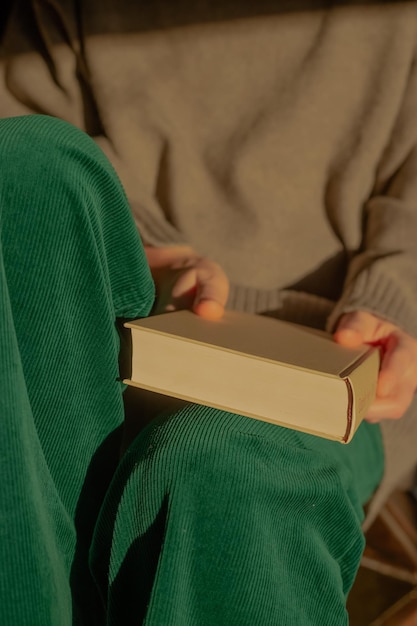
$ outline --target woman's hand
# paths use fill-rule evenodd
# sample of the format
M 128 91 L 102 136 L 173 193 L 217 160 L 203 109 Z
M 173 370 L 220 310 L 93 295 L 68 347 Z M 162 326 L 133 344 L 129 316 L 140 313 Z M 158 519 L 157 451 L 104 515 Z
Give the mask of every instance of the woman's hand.
M 145 246 L 145 252 L 156 285 L 157 297 L 155 312 L 160 313 L 166 311 L 188 308 L 206 319 L 219 319 L 223 314 L 229 291 L 229 282 L 222 268 L 216 263 L 205 257 L 199 257 L 191 247 L 185 246 L 175 246 L 157 247 Z
M 357 348 L 364 344 L 378 345 L 382 353 L 381 365 L 375 401 L 371 406 L 366 417 L 367 421 L 377 422 L 383 419 L 397 419 L 401 417 L 410 405 L 417 387 L 417 340 L 403 331 L 397 326 L 365 311 L 356 311 L 342 316 L 333 337 L 339 344 L 352 348 Z

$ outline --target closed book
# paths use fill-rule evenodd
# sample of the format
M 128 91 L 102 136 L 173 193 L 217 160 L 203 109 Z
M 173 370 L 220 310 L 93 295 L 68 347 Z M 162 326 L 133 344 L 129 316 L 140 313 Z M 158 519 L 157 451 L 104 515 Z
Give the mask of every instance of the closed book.
M 218 321 L 205 320 L 189 311 L 178 311 L 126 322 L 125 326 L 131 331 L 131 372 L 124 382 L 147 390 L 236 413 L 345 443 L 351 440 L 375 396 L 380 360 L 379 350 L 371 347 L 352 350 L 335 343 L 329 334 L 306 327 L 264 316 L 237 312 L 228 312 Z

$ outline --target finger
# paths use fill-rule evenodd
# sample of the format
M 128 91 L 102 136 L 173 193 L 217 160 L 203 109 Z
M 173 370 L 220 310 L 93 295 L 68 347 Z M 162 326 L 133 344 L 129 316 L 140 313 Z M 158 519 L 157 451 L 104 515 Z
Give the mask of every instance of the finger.
M 191 247 L 186 245 L 180 245 L 176 246 L 174 245 L 159 247 L 145 245 L 144 248 L 148 263 L 152 270 L 158 268 L 175 267 L 175 264 L 183 262 L 186 259 L 196 258 L 197 255 Z
M 171 270 L 171 281 L 168 281 L 165 275 L 164 290 L 160 295 L 159 302 L 159 308 L 160 312 L 169 312 L 186 309 L 191 309 L 194 301 L 196 290 L 196 272 L 194 268 L 187 270 Z
M 177 298 L 194 289 L 196 290 L 195 298 L 195 302 L 203 300 L 212 300 L 217 302 L 224 307 L 228 298 L 229 288 L 229 282 L 224 272 L 218 264 L 207 259 L 200 259 L 187 269 L 179 270 L 175 283 L 172 290 L 172 297 Z
M 178 290 L 178 295 L 175 299 L 173 296 L 173 292 L 179 280 L 182 276 L 183 272 L 179 270 L 174 270 L 170 269 L 164 271 L 163 280 L 155 281 L 157 285 L 157 295 L 153 310 L 153 313 L 159 314 L 165 312 L 186 308 L 190 308 L 192 304 L 194 293 L 187 294 L 186 284 Z M 188 282 L 192 285 L 192 280 Z M 154 274 L 154 279 L 156 274 L 158 270 Z
M 372 404 L 368 411 L 366 415 L 365 420 L 372 423 L 376 423 L 384 419 L 394 419 L 396 415 L 399 410 L 397 410 L 397 403 L 392 399 L 376 399 Z
M 221 304 L 213 300 L 201 300 L 194 304 L 193 307 L 194 312 L 201 317 L 210 320 L 215 320 L 219 319 L 223 316 L 225 307 Z
M 205 260 L 196 267 L 197 274 L 196 291 L 193 306 L 194 312 L 203 317 L 210 320 L 218 319 L 223 315 L 229 292 L 229 282 L 226 275 L 219 265 L 213 262 Z
M 376 399 L 369 409 L 366 419 L 370 421 L 379 421 L 383 419 L 398 419 L 405 413 L 413 399 L 416 385 L 417 367 L 413 353 L 410 349 L 409 341 L 401 335 L 393 333 L 388 339 L 381 365 L 377 388 Z
M 394 396 L 386 398 L 378 398 L 373 402 L 366 415 L 365 420 L 369 422 L 374 423 L 387 419 L 400 419 L 408 409 L 414 397 L 414 394 L 410 392 L 409 388 L 402 390 L 402 392 Z
M 380 369 L 377 391 L 377 396 L 382 398 L 399 394 L 404 390 L 408 393 L 413 394 L 415 390 L 417 375 L 417 365 L 414 350 L 410 349 L 410 341 L 401 334 L 392 333 L 388 338 L 384 346 L 384 351 Z
M 190 269 L 184 270 L 176 270 L 176 277 L 175 282 L 172 287 L 171 294 L 173 299 L 178 299 L 191 292 L 196 291 L 197 281 L 197 272 L 195 268 L 191 267 Z
M 193 267 L 187 270 L 181 270 L 172 289 L 172 295 L 171 310 L 179 308 L 192 308 L 195 313 L 207 319 L 214 320 L 222 317 L 227 300 L 229 291 L 229 282 L 225 274 L 219 265 L 214 262 L 204 258 L 196 261 Z
M 349 313 L 344 314 L 339 321 L 337 328 L 334 334 L 334 339 L 340 344 L 350 348 L 357 348 L 362 344 L 374 340 L 376 331 L 380 322 L 375 316 L 365 311 L 354 311 Z

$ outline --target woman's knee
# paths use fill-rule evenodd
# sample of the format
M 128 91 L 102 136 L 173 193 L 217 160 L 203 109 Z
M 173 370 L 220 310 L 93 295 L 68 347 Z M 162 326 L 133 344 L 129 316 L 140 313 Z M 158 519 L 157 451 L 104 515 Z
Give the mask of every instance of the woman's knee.
M 323 487 L 323 494 L 329 489 L 336 489 L 336 484 L 343 484 L 345 470 L 329 455 L 325 455 L 321 449 L 315 450 L 306 446 L 302 434 L 261 421 L 204 406 L 189 404 L 175 412 L 161 414 L 143 431 L 135 438 L 127 453 L 135 464 L 152 467 L 153 475 L 165 476 L 166 480 L 196 483 L 200 480 L 217 482 L 221 481 L 233 483 L 242 490 L 249 489 L 249 483 L 278 482 L 279 488 L 290 499 L 294 493 L 298 497 L 311 488 L 312 483 L 305 479 L 309 476 Z
M 207 529 L 220 540 L 224 532 L 224 519 L 242 520 L 234 532 L 237 538 L 241 532 L 245 546 L 259 535 L 269 538 L 279 551 L 299 543 L 298 538 L 308 537 L 310 542 L 315 542 L 329 563 L 342 575 L 344 592 L 349 589 L 363 546 L 359 509 L 351 498 L 349 481 L 342 466 L 329 454 L 306 446 L 303 438 L 293 431 L 213 409 L 190 405 L 174 414 L 161 416 L 151 424 L 135 439 L 121 464 L 126 468 L 122 502 L 119 513 L 134 510 L 142 528 L 149 528 L 167 504 L 171 515 L 177 515 L 181 522 L 180 527 Z
M 102 151 L 88 135 L 71 124 L 57 118 L 41 115 L 29 115 L 0 120 L 0 159 L 2 174 L 1 182 L 3 197 L 16 193 L 24 200 L 39 197 L 43 200 L 40 204 L 51 210 L 55 207 L 51 199 L 51 192 L 70 195 L 73 201 L 71 205 L 76 206 L 75 200 L 88 193 L 89 189 L 99 190 L 109 182 L 118 189 L 120 184 L 112 167 Z
M 2 177 L 0 182 L 1 208 L 4 229 L 17 231 L 20 237 L 33 232 L 42 233 L 42 237 L 60 237 L 64 240 L 71 236 L 71 232 L 100 232 L 103 219 L 122 219 L 131 218 L 128 204 L 119 180 L 107 158 L 101 150 L 87 134 L 68 123 L 56 118 L 39 115 L 30 115 L 0 120 L 0 166 L 2 170 Z
M 58 118 L 45 115 L 34 114 L 0 119 L 0 157 L 5 165 L 13 163 L 16 159 L 20 162 L 25 161 L 29 164 L 46 164 L 52 167 L 56 164 L 53 158 L 64 149 L 73 148 L 83 151 L 96 150 L 93 140 L 85 133 L 71 124 Z

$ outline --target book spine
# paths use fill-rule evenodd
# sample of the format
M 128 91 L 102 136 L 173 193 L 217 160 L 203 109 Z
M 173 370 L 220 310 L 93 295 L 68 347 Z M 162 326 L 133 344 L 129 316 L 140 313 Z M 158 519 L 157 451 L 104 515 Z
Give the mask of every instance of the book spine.
M 352 438 L 358 427 L 365 416 L 369 408 L 375 397 L 380 363 L 380 353 L 378 348 L 369 352 L 359 365 L 348 374 L 344 379 L 346 383 L 348 390 L 350 410 L 350 414 L 345 435 L 345 442 L 348 443 Z
M 346 384 L 348 400 L 347 402 L 346 419 L 346 430 L 342 440 L 343 443 L 348 443 L 353 436 L 354 432 L 353 426 L 354 418 L 354 395 L 352 386 L 349 378 L 345 378 L 344 380 Z

